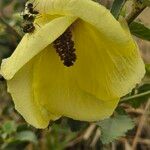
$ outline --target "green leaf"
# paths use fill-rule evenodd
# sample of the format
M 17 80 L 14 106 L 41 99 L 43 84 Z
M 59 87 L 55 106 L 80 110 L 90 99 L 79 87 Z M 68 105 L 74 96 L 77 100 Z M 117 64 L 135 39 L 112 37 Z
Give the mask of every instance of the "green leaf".
M 69 118 L 67 122 L 72 132 L 76 132 L 86 127 L 87 125 L 87 123 L 86 122 L 74 120 Z
M 137 108 L 143 103 L 148 100 L 148 99 L 150 95 L 150 92 L 149 94 L 141 96 L 142 97 L 138 97 L 131 100 L 129 100 L 129 103 L 133 106 L 131 107 Z M 150 84 L 146 83 L 148 84 L 145 84 L 139 87 L 138 91 L 138 95 L 139 94 L 150 91 Z
M 98 125 L 101 129 L 101 134 L 102 132 L 101 139 L 102 143 L 105 144 L 109 143 L 118 138 L 119 137 L 124 136 L 126 132 L 134 127 L 134 123 L 129 116 L 125 115 L 118 115 L 112 118 L 109 118 L 99 122 Z
M 127 113 L 124 108 L 123 108 L 119 105 L 115 110 L 116 113 L 120 115 L 127 115 Z
M 117 19 L 118 19 L 120 13 L 122 9 L 122 8 L 124 5 L 126 1 L 127 0 L 114 0 L 111 10 L 112 15 Z
M 21 141 L 23 141 L 32 142 L 36 144 L 37 142 L 37 138 L 34 132 L 30 131 L 24 131 L 16 133 L 15 139 Z
M 143 0 L 143 4 L 146 6 L 150 7 L 150 0 Z
M 29 124 L 24 123 L 23 124 L 19 124 L 17 128 L 17 132 L 23 132 L 21 131 L 31 130 L 31 127 L 27 125 Z
M 136 22 L 132 22 L 129 26 L 131 33 L 136 36 L 142 39 L 150 41 L 150 28 L 146 27 L 141 23 Z
M 9 139 L 6 143 L 5 141 L 0 148 L 2 149 L 0 150 L 25 150 L 25 146 L 26 147 L 28 143 L 25 141 L 21 141 L 13 139 Z
M 68 125 L 66 123 L 68 122 L 64 122 L 67 120 L 63 120 L 61 124 L 57 125 L 58 124 L 54 124 L 51 128 L 51 132 L 49 133 L 47 133 L 47 144 L 49 149 L 52 150 L 64 150 L 66 146 L 69 142 L 70 141 L 76 137 L 77 135 L 77 133 L 76 132 L 72 132 L 68 129 Z
M 146 71 L 146 75 L 150 76 L 150 64 L 146 64 L 145 67 Z
M 12 2 L 14 0 L 3 0 L 1 6 L 2 4 L 2 8 L 6 6 Z
M 142 85 L 137 89 L 137 93 L 135 95 L 133 92 L 133 94 L 129 96 L 130 95 L 123 97 L 125 98 L 122 98 L 120 102 L 130 103 L 129 104 L 133 106 L 131 107 L 137 108 L 143 103 L 147 101 L 150 95 L 150 83 L 147 83 Z
M 13 121 L 7 121 L 9 122 L 5 122 L 2 127 L 2 131 L 7 134 L 11 134 L 15 132 L 17 127 L 16 126 L 15 122 Z

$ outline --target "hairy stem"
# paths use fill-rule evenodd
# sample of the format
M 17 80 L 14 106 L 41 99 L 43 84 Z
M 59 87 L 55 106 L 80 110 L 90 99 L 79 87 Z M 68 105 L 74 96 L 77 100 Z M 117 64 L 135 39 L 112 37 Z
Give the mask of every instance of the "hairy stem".
M 146 6 L 142 4 L 139 0 L 134 0 L 133 8 L 131 12 L 126 18 L 128 24 L 131 24 L 141 13 L 146 7 Z
M 141 97 L 145 96 L 150 95 L 150 91 L 148 91 L 138 94 L 128 97 L 122 98 L 120 102 L 124 102 L 130 100 Z
M 5 25 L 10 32 L 19 39 L 21 39 L 21 37 L 19 33 L 12 27 L 1 17 L 0 18 L 0 22 Z

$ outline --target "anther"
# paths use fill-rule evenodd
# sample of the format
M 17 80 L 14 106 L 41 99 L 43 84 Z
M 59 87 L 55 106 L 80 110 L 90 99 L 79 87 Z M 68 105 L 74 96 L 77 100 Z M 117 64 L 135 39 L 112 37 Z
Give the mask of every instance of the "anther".
M 64 65 L 68 67 L 73 66 L 77 58 L 75 51 L 74 45 L 74 41 L 72 39 L 72 34 L 70 29 L 68 28 L 62 35 L 53 42 L 53 45 L 60 58 L 63 62 Z

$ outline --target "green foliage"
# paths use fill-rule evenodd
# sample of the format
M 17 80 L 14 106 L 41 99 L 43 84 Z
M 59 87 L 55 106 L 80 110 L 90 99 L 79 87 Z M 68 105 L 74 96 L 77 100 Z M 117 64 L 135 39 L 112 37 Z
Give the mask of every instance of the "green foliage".
M 91 123 L 86 122 L 76 121 L 71 119 L 65 118 L 59 120 L 53 123 L 53 125 L 49 127 L 49 129 L 42 130 L 38 130 L 27 125 L 21 117 L 14 110 L 14 106 L 11 100 L 10 94 L 7 93 L 7 88 L 6 83 L 4 79 L 0 78 L 0 121 L 0 150 L 22 150 L 27 148 L 25 146 L 32 145 L 33 149 L 37 150 L 42 149 L 40 145 L 44 146 L 45 149 L 56 150 L 62 150 L 66 148 L 75 138 L 75 141 L 78 146 L 77 148 L 73 145 L 70 149 L 82 149 L 85 145 L 85 149 L 89 149 L 88 145 L 94 140 L 95 134 L 95 129 L 87 141 L 83 140 L 79 141 L 80 137 L 86 132 L 90 124 Z M 1 11 L 9 6 L 10 13 L 3 13 L 2 19 L 0 15 L 0 59 L 9 57 L 13 52 L 23 35 L 21 27 L 22 19 L 21 12 L 24 7 L 24 2 L 27 0 L 1 0 L 0 2 L 1 6 L 0 7 Z M 134 123 L 127 115 L 127 113 L 124 108 L 119 105 L 116 109 L 114 117 L 100 121 L 97 125 L 101 130 L 102 134 L 100 140 L 105 144 L 117 139 L 121 136 L 124 136 L 126 132 L 134 127 Z M 150 97 L 150 83 L 146 81 L 146 83 L 139 87 L 135 89 L 129 94 L 122 99 L 128 104 L 133 107 L 138 108 Z M 130 23 L 130 29 L 132 34 L 142 39 L 150 41 L 150 28 L 146 27 L 141 23 L 135 22 Z M 111 10 L 111 12 L 117 20 L 120 15 L 125 16 L 128 12 L 122 10 L 126 0 L 114 0 Z M 150 0 L 139 0 L 146 6 L 150 6 Z M 147 76 L 150 76 L 150 66 L 148 63 L 146 66 L 146 72 Z M 99 139 L 97 143 L 95 149 L 101 149 L 102 145 Z M 100 0 L 93 0 L 97 2 L 100 2 Z
M 6 6 L 12 2 L 14 0 L 2 0 L 1 3 L 1 8 L 5 7 Z
M 21 141 L 23 141 L 32 142 L 36 144 L 37 142 L 37 138 L 34 132 L 32 131 L 21 131 L 23 132 L 19 132 L 15 135 L 15 139 Z
M 136 22 L 132 22 L 129 27 L 132 34 L 136 36 L 145 40 L 146 40 L 150 41 L 150 28 L 146 27 L 141 23 Z
M 66 123 L 62 122 L 62 124 L 60 125 L 55 124 L 51 127 L 51 131 L 50 135 L 48 132 L 47 135 L 47 147 L 51 150 L 61 150 L 65 148 L 69 141 L 75 137 L 76 135 L 76 133 L 72 132 L 68 129 L 68 127 Z
M 7 134 L 9 134 L 7 135 L 11 134 L 15 132 L 17 128 L 15 122 L 13 121 L 7 121 L 9 122 L 5 122 L 2 126 L 2 131 Z
M 150 0 L 143 0 L 143 4 L 146 6 L 150 7 Z
M 140 107 L 140 106 L 143 102 L 147 101 L 150 96 L 150 93 L 146 95 L 141 96 L 143 97 L 136 98 L 131 101 L 130 100 L 130 105 L 132 101 L 132 106 L 136 108 Z M 143 93 L 146 91 L 150 91 L 150 84 L 148 83 L 145 84 L 139 87 L 138 92 L 138 94 Z
M 127 1 L 125 0 L 114 0 L 111 10 L 112 15 L 113 15 L 117 20 L 123 7 L 125 2 Z
M 124 115 L 119 115 L 115 116 L 111 118 L 109 118 L 99 122 L 98 125 L 100 127 L 101 131 L 102 134 L 100 138 L 103 144 L 107 144 L 118 138 L 122 136 L 124 136 L 127 131 L 132 129 L 134 127 L 134 123 L 133 122 L 128 116 Z
M 147 101 L 150 96 L 150 83 L 146 83 L 142 85 L 137 89 L 136 90 L 137 93 L 135 94 L 134 92 L 129 95 L 125 96 L 121 101 L 121 102 L 125 102 L 129 104 L 133 107 L 136 108 L 140 107 L 141 104 Z
M 18 147 L 22 146 L 20 147 L 24 147 L 30 142 L 36 144 L 37 144 L 37 135 L 36 137 L 35 132 L 32 131 L 31 128 L 27 127 L 27 125 L 24 126 L 24 129 L 22 124 L 20 125 L 17 124 L 13 121 L 6 121 L 8 122 L 4 122 L 4 125 L 3 123 L 0 129 L 0 149 L 5 150 L 14 150 L 21 149 Z
M 75 132 L 85 128 L 86 126 L 87 128 L 88 123 L 87 122 L 72 120 L 74 119 L 68 119 L 68 122 L 67 122 L 72 132 Z
M 150 76 L 150 64 L 146 64 L 145 67 L 146 71 L 146 75 Z
M 115 110 L 116 113 L 120 115 L 127 115 L 126 111 L 121 107 L 119 105 Z

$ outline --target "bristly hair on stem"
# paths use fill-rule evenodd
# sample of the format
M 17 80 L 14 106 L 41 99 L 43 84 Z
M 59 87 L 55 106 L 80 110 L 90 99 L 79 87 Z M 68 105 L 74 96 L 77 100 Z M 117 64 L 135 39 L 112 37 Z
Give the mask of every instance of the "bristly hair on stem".
M 138 16 L 139 16 L 146 7 L 140 0 L 134 0 L 133 5 L 132 11 L 131 12 L 126 18 L 126 20 L 129 26 Z
M 19 39 L 21 39 L 22 38 L 20 34 L 11 26 L 0 16 L 0 22 L 5 25 L 10 32 Z

